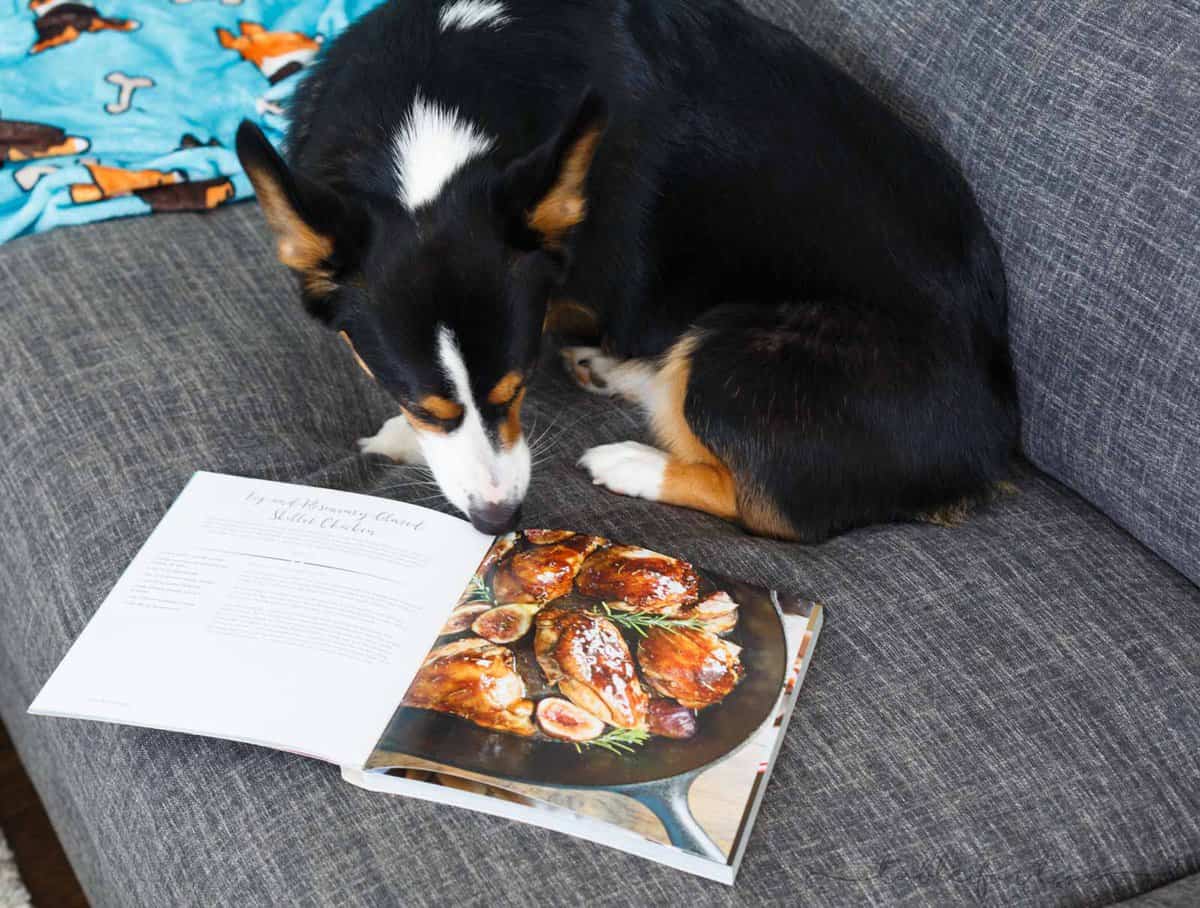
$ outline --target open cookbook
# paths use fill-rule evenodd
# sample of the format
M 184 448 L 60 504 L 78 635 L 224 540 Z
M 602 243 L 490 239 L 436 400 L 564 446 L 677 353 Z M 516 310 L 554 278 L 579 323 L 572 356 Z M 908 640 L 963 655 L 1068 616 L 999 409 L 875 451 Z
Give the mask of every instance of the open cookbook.
M 497 538 L 483 536 L 464 520 L 416 506 L 352 493 L 201 472 L 194 475 L 34 700 L 31 713 L 106 721 L 237 740 L 304 754 L 340 766 L 343 778 L 359 787 L 459 806 L 554 829 L 725 883 L 732 884 L 821 626 L 822 608 L 813 602 L 709 574 L 684 561 L 583 532 L 529 529 Z

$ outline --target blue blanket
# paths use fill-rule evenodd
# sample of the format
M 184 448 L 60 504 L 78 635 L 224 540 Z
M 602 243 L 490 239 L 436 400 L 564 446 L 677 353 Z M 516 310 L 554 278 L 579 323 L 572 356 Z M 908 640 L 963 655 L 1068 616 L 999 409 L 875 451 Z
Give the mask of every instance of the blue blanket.
M 381 0 L 95 0 L 95 4 L 68 0 L 0 0 L 0 241 L 62 225 L 161 211 L 204 210 L 254 195 L 231 147 L 238 123 L 245 117 L 257 121 L 276 144 L 283 138 L 287 99 L 300 73 L 332 36 Z

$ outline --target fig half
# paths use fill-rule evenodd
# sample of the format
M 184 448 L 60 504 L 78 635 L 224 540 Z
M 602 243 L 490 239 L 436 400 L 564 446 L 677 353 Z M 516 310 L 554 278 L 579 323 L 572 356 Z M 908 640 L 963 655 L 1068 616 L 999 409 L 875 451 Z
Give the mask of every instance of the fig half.
M 473 603 L 456 607 L 450 614 L 440 632 L 442 636 L 460 633 L 468 629 L 479 616 L 489 610 L 491 606 L 485 603 Z
M 479 636 L 495 644 L 507 644 L 519 640 L 531 629 L 533 616 L 538 609 L 525 604 L 507 604 L 488 609 L 476 617 L 471 625 L 472 630 Z
M 697 728 L 695 711 L 669 699 L 651 699 L 648 710 L 648 728 L 651 734 L 674 739 L 688 739 L 696 734 Z
M 598 718 L 570 701 L 555 696 L 541 700 L 537 705 L 536 712 L 537 724 L 546 735 L 561 740 L 580 743 L 592 740 L 600 736 L 604 730 L 604 723 Z

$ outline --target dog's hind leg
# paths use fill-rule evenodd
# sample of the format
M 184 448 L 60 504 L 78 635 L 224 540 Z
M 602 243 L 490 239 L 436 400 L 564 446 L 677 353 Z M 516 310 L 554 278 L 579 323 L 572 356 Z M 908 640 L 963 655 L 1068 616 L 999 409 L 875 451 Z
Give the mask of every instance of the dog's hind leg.
M 652 361 L 644 359 L 620 359 L 606 354 L 598 347 L 572 346 L 563 348 L 560 352 L 565 370 L 579 387 L 592 393 L 611 396 L 619 396 L 642 405 L 653 392 L 652 384 L 659 369 Z
M 689 507 L 737 521 L 755 534 L 815 542 L 852 527 L 878 522 L 963 516 L 949 509 L 966 499 L 974 500 L 1005 472 L 1015 436 L 1015 417 L 1001 368 L 989 374 L 974 351 L 937 322 L 901 307 L 834 300 L 777 304 L 738 304 L 710 309 L 656 364 L 600 370 L 608 385 L 637 400 L 649 416 L 659 450 L 630 442 L 591 449 L 580 461 L 596 483 L 617 492 Z

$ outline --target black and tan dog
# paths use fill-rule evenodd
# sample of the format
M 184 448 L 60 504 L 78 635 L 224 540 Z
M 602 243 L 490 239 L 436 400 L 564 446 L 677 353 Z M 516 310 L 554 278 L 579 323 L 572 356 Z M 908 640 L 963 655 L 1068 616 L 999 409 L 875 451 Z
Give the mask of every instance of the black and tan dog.
M 350 339 L 360 361 L 397 398 L 403 413 L 362 446 L 402 460 L 426 459 L 445 496 L 487 532 L 512 523 L 529 483 L 530 461 L 518 414 L 551 302 L 591 313 L 601 341 L 563 351 L 569 371 L 589 390 L 629 398 L 645 409 L 659 447 L 627 442 L 589 449 L 579 461 L 597 483 L 617 492 L 711 512 L 761 534 L 812 541 L 864 523 L 918 518 L 981 496 L 1005 473 L 1017 432 L 1015 394 L 1006 342 L 1006 290 L 1001 262 L 975 201 L 951 160 L 803 43 L 724 0 L 412 0 L 379 7 L 336 40 L 298 90 L 286 164 L 250 124 L 240 130 L 238 150 L 277 237 L 280 259 L 300 274 L 306 308 Z

